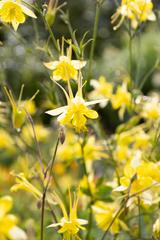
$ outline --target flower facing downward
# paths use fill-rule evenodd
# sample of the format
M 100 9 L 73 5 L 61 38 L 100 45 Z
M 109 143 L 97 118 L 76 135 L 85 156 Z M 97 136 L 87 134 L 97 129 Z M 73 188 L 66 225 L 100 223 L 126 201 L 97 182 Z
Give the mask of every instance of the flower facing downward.
M 62 234 L 63 234 L 63 239 L 65 240 L 69 240 L 73 238 L 74 236 L 74 239 L 80 240 L 80 239 L 77 235 L 77 234 L 79 231 L 80 230 L 84 230 L 86 229 L 82 226 L 87 224 L 87 220 L 81 219 L 78 218 L 77 215 L 78 199 L 79 198 L 74 195 L 74 199 L 73 200 L 70 192 L 69 190 L 70 213 L 68 214 L 64 205 L 62 201 L 57 194 L 53 195 L 55 196 L 55 200 L 59 205 L 61 209 L 63 214 L 63 218 L 61 219 L 59 223 L 52 224 L 49 226 L 47 227 L 55 227 L 59 226 L 60 228 L 58 232 Z
M 49 69 L 53 71 L 52 78 L 52 79 L 56 81 L 61 80 L 68 81 L 71 79 L 77 80 L 78 74 L 78 70 L 82 69 L 86 64 L 86 62 L 84 61 L 76 60 L 72 60 L 72 47 L 70 42 L 70 46 L 67 49 L 67 54 L 65 57 L 63 48 L 64 42 L 63 38 L 62 41 L 62 43 L 61 54 L 58 61 L 48 62 L 50 63 L 44 63 L 45 66 Z
M 26 19 L 26 15 L 32 17 L 32 18 L 36 18 L 36 15 L 28 8 L 23 5 L 20 1 L 16 0 L 2 0 L 0 3 L 0 17 L 2 21 L 2 22 L 12 24 L 13 27 L 16 32 L 20 23 L 21 24 L 24 23 Z

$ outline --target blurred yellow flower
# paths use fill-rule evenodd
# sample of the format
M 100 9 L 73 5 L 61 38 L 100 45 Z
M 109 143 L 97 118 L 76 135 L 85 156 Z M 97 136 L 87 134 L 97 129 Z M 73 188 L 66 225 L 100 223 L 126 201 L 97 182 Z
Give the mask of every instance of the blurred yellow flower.
M 125 107 L 129 107 L 131 104 L 131 93 L 127 90 L 127 86 L 124 82 L 122 85 L 123 86 L 118 86 L 115 94 L 112 95 L 111 102 L 114 109 L 117 109 Z
M 68 81 L 71 79 L 77 80 L 78 76 L 78 70 L 81 70 L 86 64 L 86 62 L 84 61 L 76 60 L 72 60 L 72 45 L 70 41 L 70 45 L 67 49 L 67 54 L 65 57 L 64 52 L 64 39 L 62 39 L 62 43 L 61 54 L 58 61 L 48 62 L 50 63 L 44 63 L 45 66 L 49 69 L 53 71 L 53 75 L 52 76 L 53 80 L 57 81 L 60 80 Z
M 142 109 L 141 115 L 147 120 L 156 120 L 160 118 L 160 104 L 156 99 L 152 99 L 151 102 L 147 102 L 143 104 Z
M 118 205 L 115 203 L 106 203 L 99 201 L 93 206 L 93 210 L 96 221 L 99 228 L 105 231 L 113 219 L 115 215 L 118 208 Z M 127 230 L 128 229 L 124 222 L 123 222 L 117 217 L 111 227 L 110 230 L 112 234 L 116 234 L 120 232 L 121 228 L 125 230 Z
M 48 137 L 50 133 L 49 129 L 45 128 L 42 124 L 38 123 L 34 125 L 35 133 L 36 131 L 36 136 L 38 141 L 41 142 L 45 141 Z M 33 131 L 31 125 L 28 124 L 26 125 L 22 128 L 22 136 L 24 140 L 28 143 L 32 143 L 33 139 Z
M 26 16 L 29 16 L 33 18 L 36 18 L 36 16 L 32 10 L 31 10 L 23 4 L 22 5 L 21 1 L 15 0 L 2 0 L 0 3 L 0 17 L 2 21 L 2 22 L 7 23 L 11 23 L 15 31 L 17 31 L 19 24 L 21 24 L 25 22 L 26 18 Z
M 17 174 L 17 175 L 13 173 L 12 172 L 13 176 L 17 177 L 16 178 L 16 184 L 11 187 L 11 191 L 14 192 L 16 192 L 20 190 L 26 191 L 32 194 L 33 196 L 39 200 L 42 196 L 41 192 L 33 185 L 26 179 L 23 173 Z
M 73 200 L 70 192 L 69 190 L 69 199 L 70 205 L 69 214 L 68 214 L 64 205 L 62 201 L 57 194 L 54 194 L 54 199 L 59 205 L 61 209 L 63 214 L 63 218 L 61 219 L 59 223 L 56 223 L 52 224 L 49 226 L 47 227 L 55 227 L 59 226 L 61 228 L 57 231 L 62 234 L 63 234 L 63 238 L 64 240 L 68 240 L 73 238 L 81 240 L 80 239 L 77 234 L 80 230 L 84 230 L 86 229 L 82 226 L 85 225 L 88 223 L 87 221 L 83 219 L 79 219 L 77 216 L 78 200 L 79 197 L 74 195 L 74 199 Z
M 150 21 L 154 21 L 156 20 L 156 16 L 153 11 L 153 5 L 152 0 L 122 0 L 121 3 L 116 12 L 112 17 L 112 23 L 114 23 L 118 22 L 114 29 L 115 30 L 120 27 L 126 17 L 127 18 L 131 21 L 131 24 L 132 28 L 136 29 L 140 24 L 148 20 Z M 120 17 L 120 21 L 119 19 Z
M 136 159 L 134 159 L 124 167 L 124 174 L 125 175 L 120 178 L 120 182 L 121 186 L 115 189 L 114 191 L 126 191 L 129 189 L 131 194 L 142 191 L 147 188 L 152 186 L 154 184 L 160 182 L 160 166 L 156 163 L 140 161 Z M 147 204 L 152 204 L 152 196 L 155 189 L 156 192 L 156 188 L 153 188 L 149 190 L 141 193 L 140 194 L 142 201 L 142 203 Z M 132 180 L 134 176 L 134 181 L 132 181 Z
M 113 89 L 113 84 L 109 83 L 104 76 L 100 76 L 98 80 L 91 80 L 91 86 L 95 89 L 89 94 L 89 98 L 92 99 L 97 99 L 106 98 L 110 99 L 112 95 Z M 107 103 L 107 101 L 103 103 L 100 103 L 101 108 L 102 107 L 106 107 L 105 106 Z
M 2 129 L 0 129 L 0 137 L 1 135 L 0 140 L 0 149 L 3 150 L 8 150 L 10 152 L 14 152 L 15 150 L 14 141 L 10 135 L 6 130 Z
M 0 198 L 0 236 L 2 240 L 8 240 L 6 239 L 15 240 L 26 240 L 27 238 L 25 232 L 16 226 L 18 221 L 18 219 L 13 215 L 7 213 L 11 210 L 13 203 L 13 201 L 11 197 L 9 196 L 5 196 Z

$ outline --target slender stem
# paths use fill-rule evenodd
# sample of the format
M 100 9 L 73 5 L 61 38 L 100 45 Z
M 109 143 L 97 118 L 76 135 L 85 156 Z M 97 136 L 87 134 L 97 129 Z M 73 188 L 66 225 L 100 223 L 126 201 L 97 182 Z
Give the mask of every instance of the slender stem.
M 90 51 L 89 62 L 88 71 L 88 75 L 87 80 L 88 78 L 87 86 L 89 86 L 89 81 L 91 77 L 93 60 L 94 53 L 96 42 L 97 35 L 99 22 L 100 12 L 101 7 L 102 3 L 97 0 L 96 5 L 96 9 L 95 18 L 93 32 L 92 42 Z
M 129 23 L 129 64 L 130 62 L 129 69 L 130 67 L 129 71 L 131 80 L 131 88 L 133 88 L 133 40 L 131 26 L 130 21 Z
M 101 239 L 102 240 L 104 240 L 106 236 L 108 233 L 108 232 L 117 218 L 120 214 L 122 210 L 125 206 L 126 205 L 126 201 L 122 202 L 122 203 L 120 207 L 117 211 L 114 217 L 108 226 Z
M 48 179 L 46 184 L 47 185 L 43 187 L 42 205 L 41 208 L 41 240 L 45 239 L 44 238 L 44 224 L 45 212 L 45 208 L 46 196 L 49 185 L 51 179 L 53 167 L 55 160 L 58 148 L 59 142 L 59 137 L 58 137 L 54 151 L 52 161 L 50 168 Z M 45 172 L 44 177 L 45 178 L 47 174 L 47 172 Z
M 56 39 L 50 26 L 43 15 L 42 13 L 41 15 L 43 20 L 46 27 L 47 28 L 53 43 L 57 51 L 59 52 L 59 50 Z
M 24 109 L 26 113 L 28 119 L 32 128 L 34 140 L 37 148 L 37 153 L 40 164 L 42 171 L 43 175 L 44 173 L 44 166 L 43 164 L 41 151 L 39 143 L 37 137 L 34 125 L 34 122 L 31 116 L 27 110 L 25 109 Z
M 92 193 L 91 188 L 89 181 L 89 175 L 87 170 L 84 154 L 84 150 L 85 142 L 84 140 L 83 143 L 81 143 L 82 160 L 82 164 L 84 173 L 87 179 L 87 181 L 88 189 L 91 200 L 90 199 L 89 210 L 90 212 L 89 213 L 88 226 L 87 231 L 88 229 L 86 236 L 86 240 L 89 240 L 90 239 L 90 235 L 92 227 L 92 221 L 93 217 L 92 214 L 93 216 L 92 210 L 92 206 L 94 202 L 94 198 Z
M 138 214 L 139 228 L 139 238 L 140 240 L 142 236 L 141 233 L 141 207 L 140 203 L 141 205 L 140 201 L 140 197 L 139 196 L 137 197 L 138 203 Z
M 39 239 L 43 240 L 44 238 L 44 217 L 45 213 L 44 215 L 45 211 L 44 212 L 45 208 L 45 203 L 46 193 L 44 190 L 42 200 L 41 215 L 41 238 Z

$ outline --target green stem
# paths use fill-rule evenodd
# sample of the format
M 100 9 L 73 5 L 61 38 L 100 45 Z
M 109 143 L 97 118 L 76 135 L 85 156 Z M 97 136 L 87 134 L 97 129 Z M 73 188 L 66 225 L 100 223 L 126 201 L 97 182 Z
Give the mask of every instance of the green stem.
M 96 5 L 96 9 L 95 18 L 93 32 L 92 42 L 90 51 L 89 62 L 88 71 L 88 75 L 87 80 L 88 78 L 87 86 L 89 86 L 89 81 L 92 76 L 92 68 L 94 53 L 96 42 L 97 35 L 99 22 L 100 12 L 101 7 L 102 3 L 101 2 L 97 0 Z
M 90 238 L 91 231 L 92 227 L 92 218 L 93 218 L 92 214 L 93 216 L 92 211 L 92 206 L 94 202 L 94 198 L 92 193 L 91 188 L 89 181 L 89 176 L 86 165 L 84 154 L 84 149 L 85 143 L 83 143 L 85 142 L 81 143 L 82 161 L 83 171 L 87 179 L 87 181 L 88 189 L 91 201 L 90 200 L 89 209 L 90 212 L 89 213 L 88 226 L 87 231 L 88 229 L 86 236 L 86 240 L 89 240 Z
M 139 195 L 137 199 L 138 201 L 138 214 L 139 228 L 139 238 L 140 240 L 142 236 L 141 233 L 141 208 L 140 203 L 140 199 Z
M 116 213 L 114 217 L 108 226 L 101 239 L 102 240 L 104 240 L 108 233 L 113 224 L 117 218 L 120 214 L 122 210 L 126 205 L 126 201 L 124 201 L 121 205 L 117 212 Z
M 41 238 L 39 239 L 43 240 L 44 238 L 44 226 L 45 210 L 46 196 L 49 185 L 51 179 L 53 167 L 55 160 L 58 148 L 59 142 L 59 137 L 58 137 L 55 148 L 53 155 L 52 162 L 51 162 L 49 174 L 47 182 L 43 189 L 42 203 L 41 210 Z M 44 179 L 46 176 L 48 171 L 46 171 L 44 175 Z
M 57 51 L 59 52 L 59 50 L 56 39 L 50 26 L 43 15 L 44 14 L 41 14 L 42 18 L 47 29 L 49 33 L 53 43 Z

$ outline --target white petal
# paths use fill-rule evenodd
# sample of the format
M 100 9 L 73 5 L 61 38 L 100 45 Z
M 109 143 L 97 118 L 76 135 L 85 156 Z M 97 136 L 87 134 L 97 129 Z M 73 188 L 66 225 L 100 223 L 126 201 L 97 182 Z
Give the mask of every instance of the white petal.
M 74 67 L 74 68 L 78 70 L 82 68 L 86 65 L 86 61 L 74 60 L 71 61 L 71 62 Z
M 148 16 L 148 20 L 152 21 L 156 21 L 156 14 L 155 16 L 154 12 L 151 12 Z
M 46 227 L 48 228 L 53 227 L 62 226 L 62 223 L 54 223 L 48 226 Z
M 51 70 L 54 70 L 59 63 L 59 61 L 51 61 L 53 62 L 49 62 L 47 63 L 45 62 L 43 63 L 45 67 L 46 67 Z
M 66 110 L 67 106 L 62 106 L 64 107 L 61 107 L 51 110 L 44 112 L 52 116 L 57 116 L 61 114 Z
M 85 225 L 88 224 L 88 221 L 83 219 L 77 219 L 79 224 L 81 225 Z
M 33 18 L 37 18 L 37 17 L 34 13 L 33 11 L 21 4 L 19 4 L 21 7 L 23 11 L 23 13 L 24 13 L 28 16 L 32 17 Z
M 11 237 L 11 239 L 16 240 L 27 240 L 27 236 L 25 232 L 21 229 L 18 227 L 16 226 L 12 228 L 9 232 L 9 237 Z
M 65 61 L 70 62 L 70 59 L 66 56 L 60 56 L 59 60 L 61 61 Z
M 108 100 L 109 99 L 98 99 L 100 100 L 96 100 L 90 101 L 85 103 L 86 106 L 88 106 L 100 103 L 106 102 L 107 104 Z
M 90 84 L 94 89 L 95 87 L 95 89 L 99 87 L 100 85 L 98 81 L 94 79 L 93 78 L 90 82 Z

